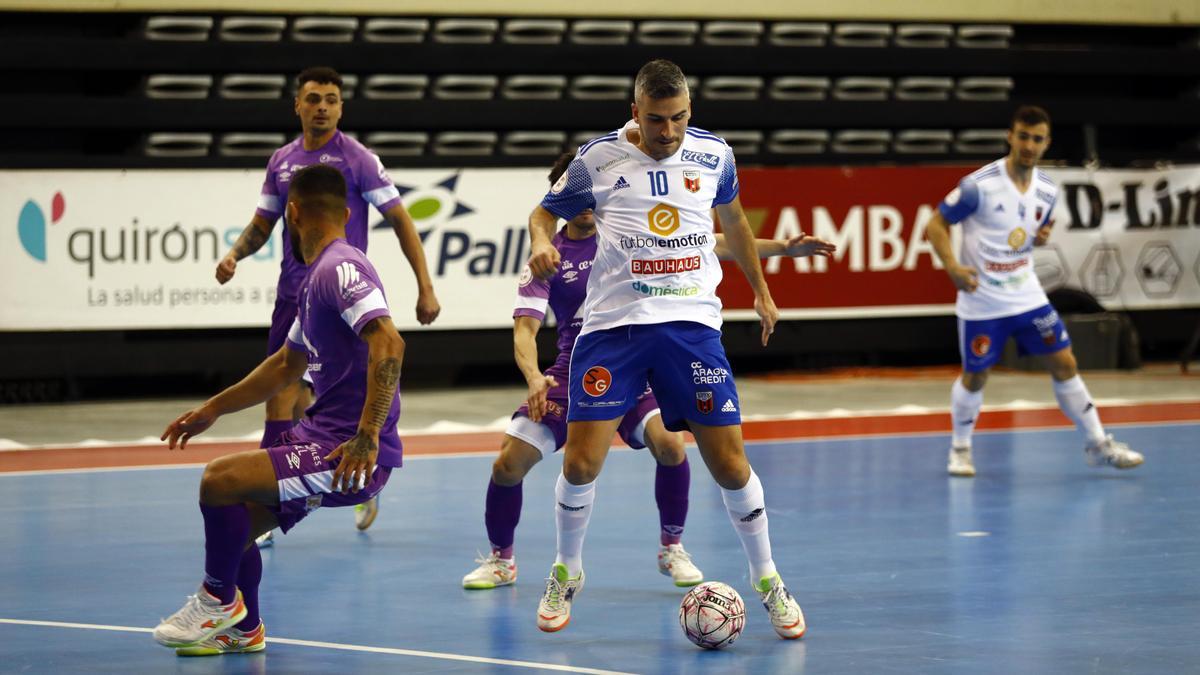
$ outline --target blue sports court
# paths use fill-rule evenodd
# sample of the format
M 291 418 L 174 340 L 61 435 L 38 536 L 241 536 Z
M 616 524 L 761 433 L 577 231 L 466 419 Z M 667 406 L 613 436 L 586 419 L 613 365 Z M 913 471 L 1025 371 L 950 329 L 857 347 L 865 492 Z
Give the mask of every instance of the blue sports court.
M 613 451 L 598 487 L 596 511 L 585 547 L 587 581 L 567 630 L 545 635 L 534 626 L 534 612 L 553 553 L 552 493 L 558 458 L 543 462 L 526 480 L 524 513 L 517 535 L 518 583 L 495 591 L 463 591 L 458 584 L 484 540 L 481 513 L 490 456 L 416 457 L 395 475 L 385 491 L 379 521 L 364 535 L 353 530 L 349 509 L 321 511 L 265 552 L 261 603 L 270 641 L 266 653 L 185 659 L 153 643 L 148 632 L 197 585 L 203 553 L 201 523 L 194 499 L 200 469 L 194 467 L 0 474 L 0 533 L 8 551 L 0 560 L 2 672 L 123 673 L 531 672 L 734 673 L 1190 672 L 1200 663 L 1194 629 L 1200 619 L 1200 500 L 1194 455 L 1200 424 L 1119 425 L 1114 432 L 1147 455 L 1146 465 L 1129 473 L 1087 468 L 1073 429 L 981 432 L 976 441 L 977 479 L 949 479 L 943 474 L 945 435 L 919 434 L 749 444 L 748 453 L 766 487 L 775 559 L 806 613 L 809 629 L 803 640 L 788 643 L 775 637 L 748 586 L 745 562 L 720 500 L 694 449 L 691 507 L 684 541 L 708 579 L 729 582 L 747 599 L 747 628 L 735 645 L 723 652 L 703 652 L 685 640 L 675 617 L 682 592 L 655 571 L 656 527 L 651 459 L 642 453 Z

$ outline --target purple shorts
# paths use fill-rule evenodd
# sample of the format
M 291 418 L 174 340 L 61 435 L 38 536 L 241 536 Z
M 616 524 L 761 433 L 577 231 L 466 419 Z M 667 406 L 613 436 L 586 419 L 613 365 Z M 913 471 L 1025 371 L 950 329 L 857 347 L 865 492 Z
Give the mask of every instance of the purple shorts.
M 368 501 L 376 496 L 388 481 L 391 471 L 391 467 L 377 466 L 369 483 L 357 493 L 344 494 L 332 491 L 331 485 L 333 472 L 338 462 L 326 462 L 323 458 L 335 448 L 316 443 L 299 441 L 288 431 L 280 437 L 280 444 L 266 450 L 273 465 L 278 485 L 279 506 L 269 509 L 276 515 L 281 531 L 286 533 L 310 513 L 321 507 L 335 507 L 352 506 Z
M 295 300 L 289 300 L 277 295 L 272 315 L 268 337 L 268 355 L 274 354 L 285 345 L 287 335 L 298 313 L 298 306 Z
M 555 451 L 562 449 L 565 445 L 567 434 L 567 424 L 566 413 L 568 401 L 566 377 L 558 377 L 559 385 L 549 391 L 547 397 L 547 411 L 540 423 L 548 428 L 553 433 L 555 442 Z M 624 416 L 618 428 L 618 434 L 626 444 L 635 449 L 642 449 L 647 446 L 633 434 L 651 412 L 658 410 L 659 406 L 652 390 L 647 386 L 635 404 Z M 514 413 L 513 418 L 530 416 L 527 402 Z

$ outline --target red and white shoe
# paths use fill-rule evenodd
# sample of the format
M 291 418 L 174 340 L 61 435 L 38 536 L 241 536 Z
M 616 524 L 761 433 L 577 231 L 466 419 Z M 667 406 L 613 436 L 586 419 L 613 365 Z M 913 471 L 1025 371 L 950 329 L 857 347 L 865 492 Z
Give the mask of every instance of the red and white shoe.
M 231 627 L 221 631 L 209 638 L 189 647 L 177 648 L 175 653 L 180 656 L 210 656 L 227 654 L 262 652 L 266 647 L 265 625 L 260 621 L 257 627 L 249 631 L 242 631 L 235 627 Z
M 244 604 L 241 591 L 237 591 L 234 601 L 228 604 L 222 604 L 219 599 L 210 594 L 202 585 L 196 595 L 189 596 L 183 607 L 158 625 L 153 632 L 153 637 L 158 643 L 171 648 L 189 647 L 197 644 L 232 626 L 245 618 L 247 611 Z

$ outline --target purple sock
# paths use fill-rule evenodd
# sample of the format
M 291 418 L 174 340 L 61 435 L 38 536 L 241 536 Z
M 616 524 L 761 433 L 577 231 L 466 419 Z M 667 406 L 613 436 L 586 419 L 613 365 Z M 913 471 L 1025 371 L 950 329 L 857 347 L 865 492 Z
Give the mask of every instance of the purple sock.
M 679 543 L 684 529 L 688 508 L 688 494 L 690 483 L 690 469 L 686 456 L 683 462 L 676 466 L 657 465 L 655 481 L 655 496 L 660 515 L 661 543 L 665 546 Z
M 506 559 L 512 559 L 515 531 L 521 514 L 523 490 L 521 482 L 509 487 L 499 485 L 490 479 L 486 496 L 485 523 L 489 539 L 495 553 L 500 557 Z
M 204 587 L 224 604 L 232 602 L 236 596 L 238 570 L 250 530 L 249 515 L 244 503 L 225 506 L 208 506 L 201 503 L 200 508 L 204 519 L 205 539 L 205 574 Z
M 235 626 L 241 631 L 250 631 L 257 627 L 260 621 L 258 601 L 258 589 L 262 574 L 262 562 L 260 550 L 256 544 L 251 544 L 243 553 L 238 570 L 237 586 L 241 589 L 247 613 L 244 619 Z
M 290 420 L 267 420 L 264 425 L 264 431 L 259 448 L 269 448 L 275 446 L 283 433 L 289 430 L 294 426 L 294 422 Z

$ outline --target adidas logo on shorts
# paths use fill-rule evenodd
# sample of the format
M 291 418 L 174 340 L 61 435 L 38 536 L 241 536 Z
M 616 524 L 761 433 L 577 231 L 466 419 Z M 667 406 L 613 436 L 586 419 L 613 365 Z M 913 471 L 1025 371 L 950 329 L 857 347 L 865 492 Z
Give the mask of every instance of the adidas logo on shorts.
M 737 409 L 731 399 L 727 399 L 720 412 L 727 413 L 737 412 Z

